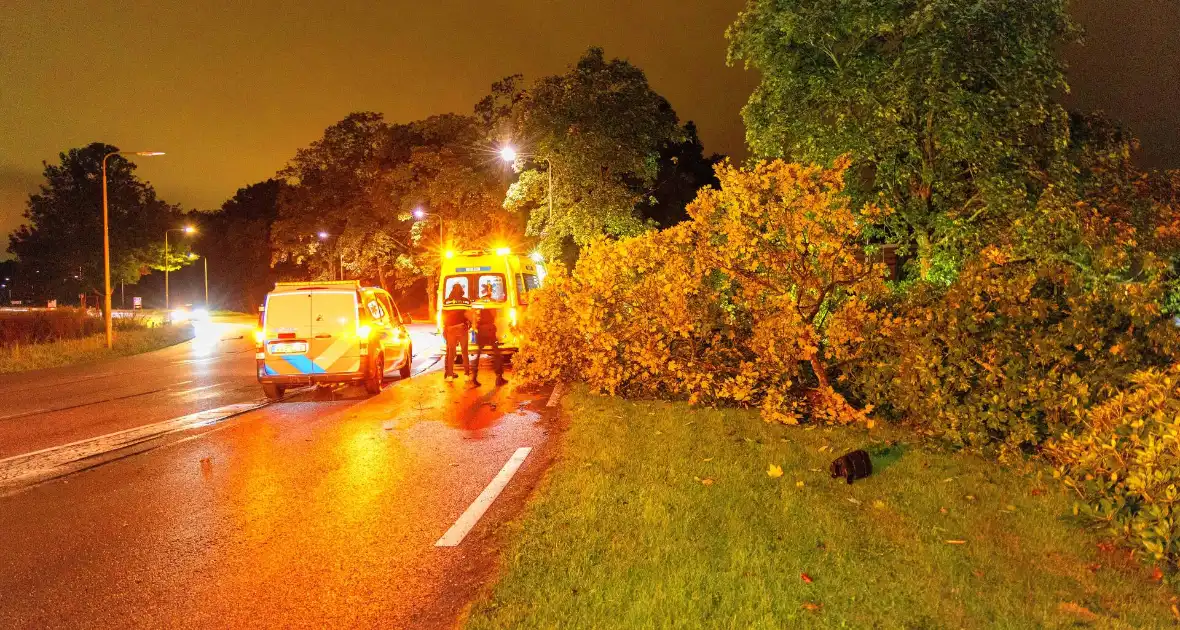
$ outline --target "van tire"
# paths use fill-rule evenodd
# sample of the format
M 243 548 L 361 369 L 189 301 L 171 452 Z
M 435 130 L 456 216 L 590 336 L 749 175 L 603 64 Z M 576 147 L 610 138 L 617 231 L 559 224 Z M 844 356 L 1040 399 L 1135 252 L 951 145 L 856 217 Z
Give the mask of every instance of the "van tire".
M 370 371 L 365 380 L 365 390 L 371 395 L 375 395 L 381 393 L 384 377 L 384 360 L 382 354 L 377 354 L 373 356 L 373 360 L 370 365 Z
M 281 399 L 285 392 L 285 388 L 280 385 L 272 383 L 263 383 L 262 386 L 263 392 L 267 399 L 273 401 Z
M 413 355 L 413 351 L 412 346 L 408 349 L 405 363 L 399 370 L 399 374 L 400 378 L 405 379 L 409 378 L 411 374 Z

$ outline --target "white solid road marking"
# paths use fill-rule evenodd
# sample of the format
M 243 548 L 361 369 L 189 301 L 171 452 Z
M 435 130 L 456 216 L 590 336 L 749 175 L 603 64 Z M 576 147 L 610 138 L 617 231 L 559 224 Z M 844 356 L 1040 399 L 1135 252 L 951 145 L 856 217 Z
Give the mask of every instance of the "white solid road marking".
M 226 382 L 221 382 L 213 384 L 189 389 L 177 392 L 173 392 L 172 395 L 177 396 L 181 396 L 205 390 L 218 387 L 222 385 L 226 384 Z
M 90 457 L 113 451 L 170 433 L 202 427 L 268 405 L 268 401 L 234 404 L 190 414 L 169 420 L 124 430 L 32 452 L 0 459 L 0 487 L 32 477 L 38 477 L 52 472 L 59 467 Z
M 522 447 L 517 450 L 491 482 L 445 534 L 435 543 L 435 547 L 454 547 L 461 543 L 465 537 L 476 524 L 503 490 L 520 467 L 527 456 L 531 451 L 531 447 Z

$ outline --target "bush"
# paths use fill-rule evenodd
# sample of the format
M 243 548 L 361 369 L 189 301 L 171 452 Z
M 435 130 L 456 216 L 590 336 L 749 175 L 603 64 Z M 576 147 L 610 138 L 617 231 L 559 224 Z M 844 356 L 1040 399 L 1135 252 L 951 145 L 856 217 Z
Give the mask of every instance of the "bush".
M 1082 414 L 1082 424 L 1049 445 L 1046 453 L 1057 465 L 1055 474 L 1079 495 L 1080 501 L 1075 510 L 1078 514 L 1104 525 L 1109 533 L 1122 539 L 1133 548 L 1143 550 L 1155 561 L 1175 569 L 1180 561 L 1180 364 L 1165 370 L 1148 370 L 1135 374 L 1131 389 Z
M 857 399 L 874 402 L 881 412 L 894 419 L 907 421 L 961 446 L 1004 453 L 1027 452 L 1075 425 L 1081 411 L 1116 394 L 1134 373 L 1147 367 L 1169 365 L 1180 348 L 1180 335 L 1170 320 L 1162 316 L 1158 305 L 1164 290 L 1161 282 L 1094 282 L 1066 264 L 1038 264 L 1029 260 L 1009 261 L 994 249 L 969 264 L 948 289 L 919 285 L 891 309 L 895 316 L 883 319 L 871 339 L 868 359 L 844 373 Z
M 555 272 L 537 298 L 520 356 L 524 379 L 579 378 L 600 391 L 630 396 L 690 399 L 693 403 L 758 405 L 767 419 L 794 423 L 804 411 L 828 421 L 851 422 L 864 416 L 846 404 L 829 384 L 830 363 L 853 359 L 862 340 L 861 328 L 873 319 L 866 302 L 884 290 L 882 267 L 864 263 L 861 225 L 885 212 L 872 206 L 854 212 L 842 192 L 845 160 L 828 169 L 774 161 L 747 170 L 724 165 L 717 169 L 721 189 L 704 189 L 688 209 L 691 220 L 669 229 L 615 242 L 599 241 L 586 248 L 572 273 Z
M 100 317 L 91 316 L 85 310 L 73 308 L 59 308 L 53 310 L 31 311 L 16 311 L 0 313 L 0 348 L 53 342 L 62 340 L 75 339 L 105 333 L 104 320 Z M 116 330 L 132 330 L 144 328 L 144 320 L 119 318 L 114 320 L 113 324 Z

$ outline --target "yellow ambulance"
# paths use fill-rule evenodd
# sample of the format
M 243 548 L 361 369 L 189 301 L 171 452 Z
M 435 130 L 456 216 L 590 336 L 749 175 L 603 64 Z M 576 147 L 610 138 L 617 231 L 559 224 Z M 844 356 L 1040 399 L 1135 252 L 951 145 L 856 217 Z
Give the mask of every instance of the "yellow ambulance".
M 362 382 L 370 394 L 379 393 L 389 370 L 396 369 L 403 379 L 410 376 L 413 353 L 412 344 L 405 326 L 410 320 L 401 314 L 390 295 L 382 289 L 361 287 L 357 281 L 317 281 L 313 282 L 279 282 L 267 296 L 256 333 L 257 378 L 269 399 L 279 399 L 288 387 L 316 384 Z
M 437 304 L 441 306 L 458 286 L 470 302 L 472 310 L 495 309 L 496 328 L 502 350 L 513 352 L 519 349 L 518 327 L 526 315 L 530 294 L 540 288 L 545 272 L 540 255 L 526 256 L 513 254 L 508 247 L 491 250 L 446 251 L 442 261 L 438 286 Z M 436 321 L 440 335 L 442 332 L 441 307 Z M 473 315 L 473 324 L 479 316 Z

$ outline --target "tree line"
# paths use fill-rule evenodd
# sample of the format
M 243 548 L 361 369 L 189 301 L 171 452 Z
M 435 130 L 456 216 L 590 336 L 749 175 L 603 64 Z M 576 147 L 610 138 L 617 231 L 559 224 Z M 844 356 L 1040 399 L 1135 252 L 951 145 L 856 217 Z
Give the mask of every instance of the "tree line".
M 136 178 L 132 161 L 116 154 L 109 161 L 113 283 L 155 283 L 152 271 L 176 270 L 208 255 L 211 303 L 228 308 L 253 310 L 276 279 L 352 277 L 399 293 L 419 285 L 411 298 L 432 299 L 440 255 L 445 248 L 468 249 L 504 244 L 572 261 L 580 247 L 599 234 L 620 237 L 674 224 L 686 217 L 684 208 L 699 188 L 716 182 L 712 169 L 722 158 L 705 154 L 693 122 L 681 123 L 670 103 L 650 87 L 642 70 L 621 59 L 608 59 L 600 48 L 591 48 L 564 73 L 528 82 L 518 74 L 496 82 L 469 114 L 446 113 L 411 122 L 391 122 L 378 112 L 355 112 L 327 128 L 321 137 L 301 149 L 270 179 L 243 187 L 217 211 L 186 211 L 158 199 L 151 185 Z M 18 257 L 24 296 L 65 299 L 102 292 L 100 159 L 117 147 L 96 143 L 60 154 L 60 164 L 46 164 L 43 189 L 29 198 L 24 224 L 9 237 L 9 251 Z M 168 261 L 163 260 L 163 231 L 192 223 L 199 229 L 190 239 L 175 238 Z

